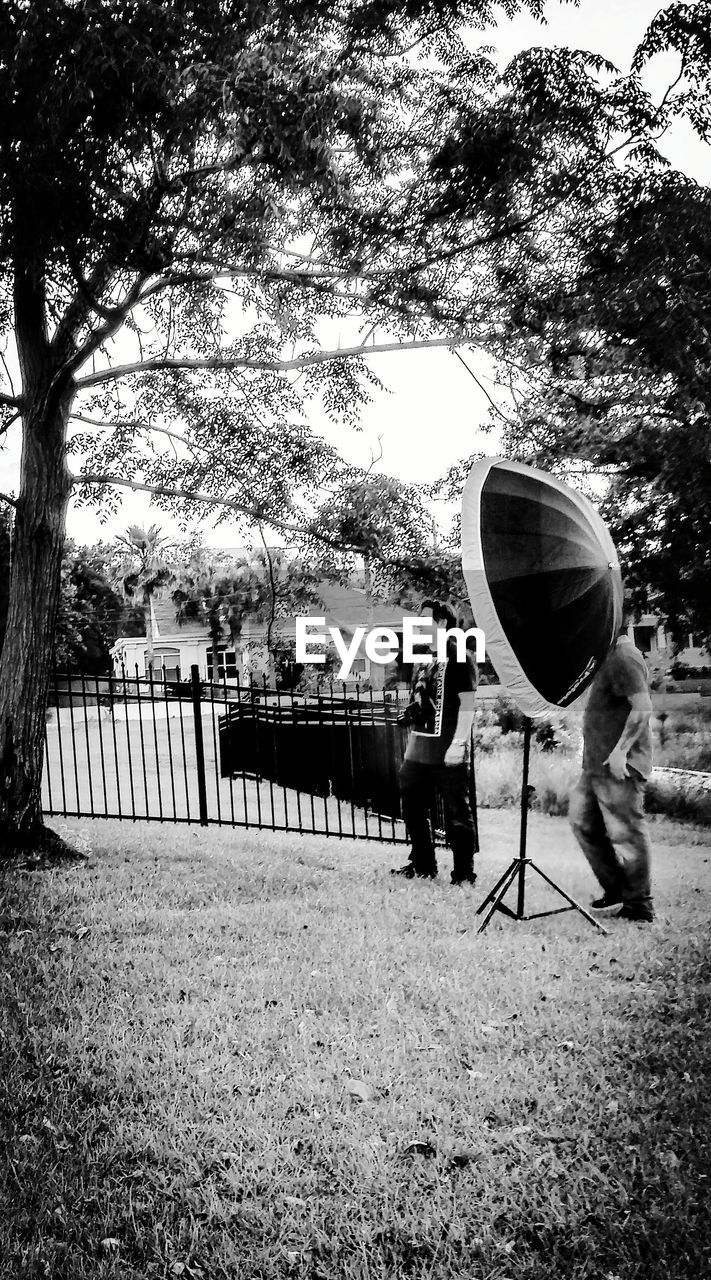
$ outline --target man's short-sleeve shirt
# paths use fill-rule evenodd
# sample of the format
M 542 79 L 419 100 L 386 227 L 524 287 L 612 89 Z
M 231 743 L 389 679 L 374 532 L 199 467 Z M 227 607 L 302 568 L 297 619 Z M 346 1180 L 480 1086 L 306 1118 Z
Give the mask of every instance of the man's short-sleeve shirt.
M 583 769 L 591 773 L 599 774 L 607 772 L 604 763 L 619 740 L 630 712 L 630 698 L 636 694 L 649 691 L 649 685 L 646 664 L 641 654 L 627 638 L 623 637 L 611 651 L 592 681 L 585 711 L 583 727 Z M 650 722 L 630 749 L 627 759 L 628 769 L 647 779 L 652 767 L 652 749 Z
M 415 668 L 411 684 L 411 697 L 418 719 L 410 734 L 405 755 L 405 760 L 437 765 L 442 764 L 455 732 L 458 717 L 460 694 L 474 692 L 477 686 L 476 666 L 470 655 L 461 663 L 456 660 L 456 644 L 449 641 L 447 662 L 433 661 L 429 664 L 420 664 Z

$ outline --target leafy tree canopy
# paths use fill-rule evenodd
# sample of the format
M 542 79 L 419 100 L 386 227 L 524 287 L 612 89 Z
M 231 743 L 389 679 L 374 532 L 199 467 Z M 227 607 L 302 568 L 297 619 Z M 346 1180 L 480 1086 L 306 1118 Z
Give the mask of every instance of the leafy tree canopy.
M 461 41 L 463 26 L 474 30 L 503 12 L 483 0 L 466 2 L 233 4 L 218 0 L 171 5 L 93 0 L 80 6 L 49 0 L 37 7 L 10 0 L 0 18 L 0 133 L 0 247 L 9 266 L 5 319 L 24 301 L 27 324 L 17 327 L 23 369 L 40 358 L 55 389 L 69 386 L 76 483 L 85 501 L 103 501 L 120 487 L 144 488 L 180 514 L 187 496 L 217 510 L 270 522 L 293 536 L 309 524 L 325 485 L 342 471 L 341 459 L 307 425 L 304 403 L 318 397 L 334 419 L 354 424 L 370 383 L 361 335 L 352 350 L 322 350 L 322 319 L 362 316 L 422 344 L 482 337 L 497 300 L 499 250 L 520 235 L 558 192 L 539 177 L 557 146 L 548 122 L 518 108 L 522 76 L 500 83 L 491 59 Z M 550 107 L 573 138 L 587 80 L 583 58 L 559 62 L 563 85 Z M 33 399 L 28 386 L 19 398 L 7 391 L 6 423 Z
M 131 626 L 123 601 L 110 584 L 99 554 L 93 548 L 76 546 L 68 541 L 62 564 L 62 586 L 55 638 L 54 663 L 58 671 L 78 671 L 91 675 L 106 675 L 111 669 L 110 649 L 119 634 L 124 633 L 126 623 Z
M 628 108 L 637 101 L 637 119 L 629 115 L 630 132 L 596 198 L 594 186 L 584 186 L 557 208 L 558 232 L 551 238 L 537 234 L 534 252 L 502 278 L 506 323 L 490 348 L 498 366 L 499 394 L 493 398 L 489 425 L 498 429 L 508 453 L 557 471 L 600 499 L 620 551 L 628 583 L 639 607 L 657 609 L 681 644 L 691 631 L 711 639 L 711 398 L 711 349 L 708 324 L 711 295 L 711 188 L 671 168 L 659 149 L 666 129 L 675 118 L 686 117 L 704 141 L 711 140 L 711 5 L 706 0 L 696 5 L 672 4 L 659 13 L 638 50 L 631 78 L 619 86 Z M 652 55 L 667 48 L 679 54 L 679 75 L 652 112 L 640 97 L 637 78 Z M 581 133 L 582 145 L 592 156 L 591 127 L 604 118 L 597 104 Z M 461 485 L 465 467 L 454 468 L 441 489 L 451 494 Z
M 0 15 L 0 323 L 14 341 L 0 393 L 0 433 L 20 417 L 23 449 L 0 692 L 0 827 L 28 830 L 38 827 L 44 695 L 59 590 L 66 510 L 72 488 L 87 501 L 109 501 L 124 487 L 146 490 L 179 514 L 190 501 L 293 536 L 314 535 L 329 491 L 350 486 L 353 472 L 308 424 L 307 406 L 318 398 L 335 421 L 355 425 L 370 378 L 364 352 L 399 345 L 464 345 L 520 364 L 521 334 L 534 325 L 529 357 L 548 365 L 546 318 L 571 296 L 589 245 L 579 231 L 617 218 L 625 205 L 628 175 L 654 168 L 654 132 L 672 106 L 651 104 L 636 73 L 624 78 L 599 57 L 563 50 L 529 50 L 502 74 L 467 32 L 522 6 L 478 0 L 285 0 L 270 5 L 232 0 L 83 0 L 5 0 Z M 696 111 L 706 47 L 693 11 L 709 9 L 705 0 L 697 6 L 674 5 L 678 23 L 649 37 L 688 49 L 687 115 Z M 356 330 L 352 346 L 328 348 L 322 339 L 330 322 Z M 540 310 L 553 291 L 554 310 Z

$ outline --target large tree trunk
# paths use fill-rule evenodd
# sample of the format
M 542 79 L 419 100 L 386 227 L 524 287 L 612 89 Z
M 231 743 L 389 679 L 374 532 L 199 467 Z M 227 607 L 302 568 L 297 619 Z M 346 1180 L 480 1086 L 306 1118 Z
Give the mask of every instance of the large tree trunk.
M 7 625 L 0 661 L 0 848 L 6 835 L 31 837 L 41 825 L 41 786 L 46 710 L 59 593 L 66 513 L 71 486 L 65 460 L 65 436 L 68 405 L 57 406 L 48 421 L 32 417 L 25 423 L 20 491 L 15 518 Z
M 23 441 L 20 484 L 15 516 L 7 624 L 0 662 L 0 850 L 39 841 L 42 833 L 41 788 L 47 699 L 59 595 L 66 515 L 71 486 L 66 460 L 66 429 L 75 387 L 70 377 L 55 380 L 46 335 L 42 277 L 30 266 L 17 274 L 15 285 L 16 331 L 23 387 L 22 400 Z

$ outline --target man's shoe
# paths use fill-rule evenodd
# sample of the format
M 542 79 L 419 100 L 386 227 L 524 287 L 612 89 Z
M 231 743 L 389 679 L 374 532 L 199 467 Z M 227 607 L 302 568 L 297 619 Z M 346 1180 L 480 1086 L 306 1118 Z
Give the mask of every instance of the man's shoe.
M 391 869 L 391 874 L 408 879 L 416 878 L 433 879 L 437 877 L 437 870 L 436 868 L 425 871 L 417 870 L 413 864 L 409 862 L 402 867 Z
M 451 884 L 455 886 L 468 885 L 473 886 L 476 882 L 477 877 L 474 871 L 460 875 L 456 875 L 452 872 L 451 880 Z
M 653 913 L 649 911 L 631 906 L 625 905 L 616 917 L 617 919 L 640 923 L 653 923 L 654 919 Z
M 591 903 L 590 910 L 602 916 L 615 916 L 619 914 L 623 907 L 623 902 L 621 898 L 617 898 L 613 895 L 605 895 Z

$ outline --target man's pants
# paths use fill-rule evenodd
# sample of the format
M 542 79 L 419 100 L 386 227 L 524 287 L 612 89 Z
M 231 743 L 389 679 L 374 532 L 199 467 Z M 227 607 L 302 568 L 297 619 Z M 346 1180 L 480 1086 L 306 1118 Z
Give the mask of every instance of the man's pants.
M 430 811 L 434 803 L 436 787 L 441 796 L 444 813 L 446 838 L 453 854 L 453 879 L 466 878 L 472 874 L 474 854 L 477 848 L 475 826 L 469 796 L 469 773 L 466 763 L 459 766 L 432 765 L 415 761 L 404 761 L 399 775 L 402 798 L 403 816 L 411 843 L 410 859 L 417 873 L 425 875 L 436 873 L 437 868 L 434 842 L 430 819 Z
M 584 771 L 570 798 L 569 818 L 574 833 L 606 897 L 646 911 L 652 911 L 650 876 L 650 848 L 645 826 L 643 802 L 645 784 L 641 777 L 634 775 L 618 781 L 607 771 L 601 774 Z

